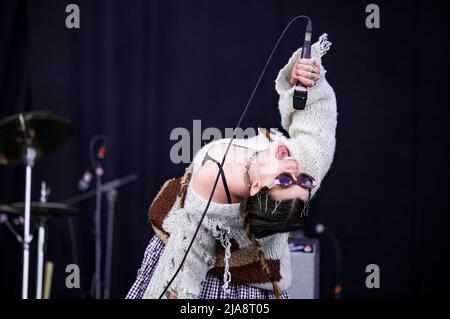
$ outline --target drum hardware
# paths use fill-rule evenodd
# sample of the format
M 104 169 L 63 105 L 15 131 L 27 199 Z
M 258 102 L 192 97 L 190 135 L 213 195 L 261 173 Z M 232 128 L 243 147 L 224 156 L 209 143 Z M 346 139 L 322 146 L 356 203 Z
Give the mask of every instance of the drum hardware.
M 76 208 L 65 204 L 52 202 L 47 202 L 45 197 L 45 201 L 37 202 L 31 202 L 30 207 L 31 216 L 36 222 L 38 229 L 37 256 L 36 261 L 36 299 L 41 299 L 43 290 L 44 256 L 44 249 L 45 245 L 47 224 L 50 219 L 54 217 L 61 217 L 70 216 L 79 212 Z M 0 205 L 0 212 L 13 216 L 20 216 L 24 215 L 26 204 L 22 202 L 4 205 Z M 7 220 L 5 223 L 15 236 L 18 241 L 23 244 L 23 239 L 12 227 L 10 223 Z M 42 193 L 46 192 L 46 186 L 43 182 Z
M 97 154 L 93 157 L 94 142 L 102 140 L 106 142 L 104 136 L 97 136 L 90 142 L 91 158 L 97 180 L 96 190 L 86 191 L 61 203 L 48 202 L 50 190 L 44 181 L 41 186 L 40 202 L 31 202 L 31 184 L 32 170 L 36 160 L 57 150 L 67 142 L 73 133 L 73 126 L 68 120 L 45 111 L 35 111 L 10 116 L 0 121 L 0 165 L 7 165 L 24 163 L 26 168 L 25 202 L 6 205 L 0 205 L 0 223 L 4 223 L 11 231 L 23 248 L 22 289 L 22 299 L 28 299 L 29 255 L 30 244 L 33 238 L 30 232 L 31 217 L 36 222 L 38 229 L 36 268 L 36 299 L 49 298 L 52 269 L 51 265 L 47 263 L 45 268 L 46 278 L 45 287 L 43 292 L 44 254 L 44 249 L 46 238 L 46 225 L 51 218 L 67 216 L 68 225 L 71 233 L 72 249 L 75 250 L 73 224 L 71 224 L 71 216 L 79 210 L 71 206 L 96 195 L 96 211 L 94 217 L 96 228 L 96 251 L 99 252 L 100 234 L 99 228 L 100 224 L 101 197 L 103 193 L 107 193 L 108 212 L 106 257 L 104 275 L 103 298 L 109 298 L 110 294 L 114 214 L 115 203 L 118 195 L 117 188 L 136 180 L 139 175 L 133 174 L 102 184 L 101 179 L 103 174 L 102 161 L 105 155 L 106 147 L 104 143 L 98 150 Z M 96 272 L 94 276 L 95 290 L 95 297 L 99 299 L 101 295 L 100 264 L 96 255 Z M 14 216 L 12 223 L 25 225 L 23 237 L 16 231 L 8 218 L 10 215 Z
M 22 299 L 28 299 L 29 256 L 30 244 L 33 238 L 30 232 L 31 196 L 31 192 L 32 170 L 36 160 L 57 150 L 65 144 L 73 134 L 73 127 L 69 120 L 46 111 L 35 111 L 12 115 L 0 121 L 0 165 L 23 163 L 26 171 L 25 190 L 24 217 L 24 233 L 22 238 L 23 254 L 22 281 Z

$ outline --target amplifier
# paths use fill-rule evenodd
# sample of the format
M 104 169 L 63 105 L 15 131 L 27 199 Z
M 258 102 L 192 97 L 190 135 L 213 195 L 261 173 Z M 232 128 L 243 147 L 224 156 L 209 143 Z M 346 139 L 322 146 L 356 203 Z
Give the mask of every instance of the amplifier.
M 320 262 L 320 249 L 319 240 L 305 237 L 300 238 L 293 238 L 289 240 L 289 245 L 291 253 L 292 279 L 292 285 L 289 291 L 289 299 L 319 299 L 319 282 L 320 270 L 319 266 Z

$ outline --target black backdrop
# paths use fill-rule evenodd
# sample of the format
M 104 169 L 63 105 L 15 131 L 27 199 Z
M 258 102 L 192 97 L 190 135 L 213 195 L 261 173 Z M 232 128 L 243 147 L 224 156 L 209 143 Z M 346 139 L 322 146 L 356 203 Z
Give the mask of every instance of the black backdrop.
M 186 164 L 172 164 L 169 156 L 171 147 L 170 132 L 177 127 L 185 127 L 192 133 L 193 119 L 201 119 L 202 129 L 212 126 L 223 130 L 235 125 L 260 71 L 275 41 L 287 22 L 297 14 L 308 14 L 313 18 L 315 38 L 325 31 L 334 45 L 324 59 L 328 79 L 336 91 L 339 110 L 336 153 L 333 165 L 314 202 L 310 226 L 321 221 L 336 233 L 342 246 L 344 262 L 344 298 L 373 298 L 436 297 L 448 293 L 448 2 L 429 1 L 376 1 L 381 10 L 381 29 L 365 28 L 366 1 L 125 1 L 48 0 L 44 1 L 2 0 L 0 4 L 0 118 L 25 110 L 51 110 L 72 120 L 76 128 L 75 136 L 64 148 L 38 162 L 33 175 L 33 198 L 38 199 L 40 180 L 46 180 L 52 189 L 50 200 L 59 201 L 78 194 L 77 181 L 89 164 L 88 143 L 92 136 L 101 132 L 109 138 L 105 180 L 110 180 L 136 171 L 140 180 L 119 190 L 114 247 L 112 297 L 123 298 L 135 276 L 151 231 L 146 221 L 146 209 L 164 180 L 182 174 Z M 280 126 L 273 83 L 277 72 L 301 41 L 304 25 L 300 22 L 288 33 L 269 70 L 242 127 Z M 65 265 L 75 262 L 71 252 L 66 220 L 53 220 L 49 228 L 47 258 L 56 264 L 52 296 L 60 298 L 80 298 L 80 292 L 65 288 Z M 20 297 L 21 253 L 19 245 L 4 225 L 0 225 L 0 296 Z M 92 211 L 95 203 L 91 200 L 80 205 L 82 212 L 75 222 L 83 289 L 88 289 L 93 267 Z M 22 166 L 0 167 L 0 203 L 23 200 L 24 175 Z M 323 237 L 321 297 L 330 298 L 334 275 L 334 257 L 330 242 Z M 372 263 L 380 265 L 382 288 L 369 290 L 365 286 L 365 266 Z M 65 7 L 70 3 L 78 4 L 81 11 L 81 29 L 65 28 Z

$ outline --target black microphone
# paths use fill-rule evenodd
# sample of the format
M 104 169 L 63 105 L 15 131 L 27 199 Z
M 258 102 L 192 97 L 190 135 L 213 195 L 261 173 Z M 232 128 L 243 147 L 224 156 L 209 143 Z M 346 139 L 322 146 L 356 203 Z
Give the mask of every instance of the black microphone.
M 293 105 L 294 109 L 302 110 L 305 108 L 307 99 L 308 92 L 308 88 L 303 85 L 299 80 L 295 87 L 293 99 Z M 311 55 L 311 50 L 312 28 L 312 22 L 308 18 L 308 22 L 306 27 L 305 36 L 301 57 L 303 59 L 309 59 Z

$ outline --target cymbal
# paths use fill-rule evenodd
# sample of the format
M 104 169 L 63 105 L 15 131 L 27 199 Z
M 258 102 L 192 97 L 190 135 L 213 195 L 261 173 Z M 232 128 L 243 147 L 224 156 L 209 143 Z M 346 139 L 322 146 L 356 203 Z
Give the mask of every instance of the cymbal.
M 5 165 L 19 163 L 23 163 L 24 151 L 24 146 L 32 146 L 36 151 L 36 160 L 57 150 L 63 146 L 70 138 L 73 134 L 74 128 L 68 119 L 56 115 L 51 112 L 45 111 L 33 111 L 13 115 L 0 120 L 0 165 Z
M 62 217 L 72 215 L 77 213 L 78 209 L 75 207 L 60 203 L 52 202 L 31 202 L 31 217 Z M 0 205 L 0 213 L 8 213 L 18 215 L 23 215 L 25 203 L 21 202 L 10 204 Z

